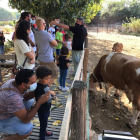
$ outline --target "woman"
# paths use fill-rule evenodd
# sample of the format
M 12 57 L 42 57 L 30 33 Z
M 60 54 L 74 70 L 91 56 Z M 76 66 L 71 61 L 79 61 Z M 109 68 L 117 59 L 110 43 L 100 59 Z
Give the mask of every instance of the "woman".
M 33 69 L 35 66 L 35 53 L 30 44 L 29 43 L 29 34 L 31 31 L 31 27 L 30 22 L 29 22 L 25 20 L 24 20 L 20 22 L 19 23 L 16 30 L 16 35 L 14 44 L 16 56 L 17 56 L 17 60 L 18 62 L 17 67 L 21 67 L 25 69 Z
M 57 46 L 57 42 L 54 39 L 51 34 L 45 31 L 44 31 L 46 24 L 44 20 L 45 19 L 39 18 L 36 19 L 36 24 L 38 28 L 38 30 L 35 35 L 35 41 L 37 45 L 38 51 L 38 60 L 39 60 L 41 65 L 45 65 L 50 69 L 52 70 L 52 74 L 51 79 L 49 83 L 49 87 L 53 83 L 56 78 L 58 78 L 58 70 L 57 66 L 54 61 L 53 53 L 52 48 L 55 46 Z

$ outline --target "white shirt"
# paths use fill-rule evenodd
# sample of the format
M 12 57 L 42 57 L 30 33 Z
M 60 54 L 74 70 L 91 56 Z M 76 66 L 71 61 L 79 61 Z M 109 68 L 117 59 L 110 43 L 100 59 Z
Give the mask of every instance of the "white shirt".
M 15 52 L 17 57 L 18 62 L 18 66 L 21 67 L 22 67 L 24 62 L 26 58 L 25 52 L 26 53 L 31 51 L 31 46 L 29 46 L 24 42 L 26 41 L 22 40 L 16 39 L 14 43 Z M 24 69 L 33 69 L 35 66 L 35 64 L 31 64 L 29 63 L 29 59 L 27 59 L 25 64 Z
M 53 38 L 54 40 L 55 38 L 55 28 L 50 27 L 48 30 L 48 33 L 50 31 Z
M 66 41 L 67 45 L 67 48 L 70 50 L 72 50 L 71 43 L 73 42 L 69 41 Z
M 33 31 L 31 30 L 30 34 L 29 35 L 30 38 L 35 45 L 35 39 Z M 35 52 L 36 52 L 36 46 L 35 46 L 33 47 L 32 47 Z

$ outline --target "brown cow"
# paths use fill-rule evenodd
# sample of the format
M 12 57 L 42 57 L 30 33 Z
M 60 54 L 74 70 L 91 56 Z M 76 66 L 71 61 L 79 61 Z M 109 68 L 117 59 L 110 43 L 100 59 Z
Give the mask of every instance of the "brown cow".
M 107 100 L 109 97 L 109 89 L 112 84 L 116 89 L 118 89 L 123 90 L 126 94 L 126 95 L 130 102 L 132 102 L 133 108 L 133 115 L 131 120 L 127 125 L 127 126 L 132 128 L 133 126 L 137 124 L 137 119 L 139 115 L 140 107 L 140 59 L 132 56 L 123 54 L 121 53 L 112 52 L 108 54 L 102 56 L 98 63 L 93 72 L 90 76 L 90 88 L 91 86 L 93 87 L 95 83 L 99 83 L 104 82 L 105 84 L 106 92 L 104 100 Z
M 116 43 L 113 45 L 112 52 L 116 52 L 121 53 L 123 48 L 123 44 L 121 43 L 117 43 L 119 42 Z

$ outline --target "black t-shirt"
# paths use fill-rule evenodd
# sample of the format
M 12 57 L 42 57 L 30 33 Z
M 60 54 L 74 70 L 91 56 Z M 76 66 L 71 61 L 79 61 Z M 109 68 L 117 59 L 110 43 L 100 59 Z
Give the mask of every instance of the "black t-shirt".
M 83 44 L 87 35 L 87 29 L 83 26 L 85 25 L 77 25 L 75 26 L 69 26 L 69 30 L 73 32 L 74 35 L 73 38 L 72 46 L 72 50 L 78 50 L 76 51 L 80 50 L 83 50 Z
M 58 59 L 59 61 L 58 67 L 59 66 L 61 70 L 67 70 L 68 68 L 66 64 L 69 63 L 69 60 L 66 60 L 67 56 L 63 56 L 61 54 Z
M 44 85 L 39 83 L 37 83 L 37 87 L 35 91 L 35 98 L 37 102 L 39 98 L 39 97 L 44 94 L 49 90 L 49 88 L 48 84 Z M 49 100 L 40 106 L 39 110 L 37 111 L 40 112 L 45 113 L 50 111 L 51 105 L 51 104 L 52 99 L 50 98 L 54 96 L 52 95 L 51 95 Z
M 0 37 L 0 45 L 4 45 L 3 39 L 4 41 L 5 39 L 5 38 L 1 36 Z

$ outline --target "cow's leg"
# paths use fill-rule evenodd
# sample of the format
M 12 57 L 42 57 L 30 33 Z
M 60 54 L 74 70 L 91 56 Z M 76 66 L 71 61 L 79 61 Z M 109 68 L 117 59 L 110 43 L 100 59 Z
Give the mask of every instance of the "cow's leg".
M 139 115 L 140 111 L 136 110 L 137 109 L 133 106 L 135 105 L 132 105 L 133 111 L 133 115 L 130 122 L 129 123 L 130 127 L 134 127 L 132 126 L 137 125 L 137 119 Z
M 109 83 L 105 83 L 106 94 L 105 95 L 105 99 L 108 99 L 109 97 L 110 85 Z
M 106 91 L 105 98 L 101 99 L 105 102 L 108 101 L 109 96 L 110 84 L 109 83 L 105 83 L 105 87 Z

